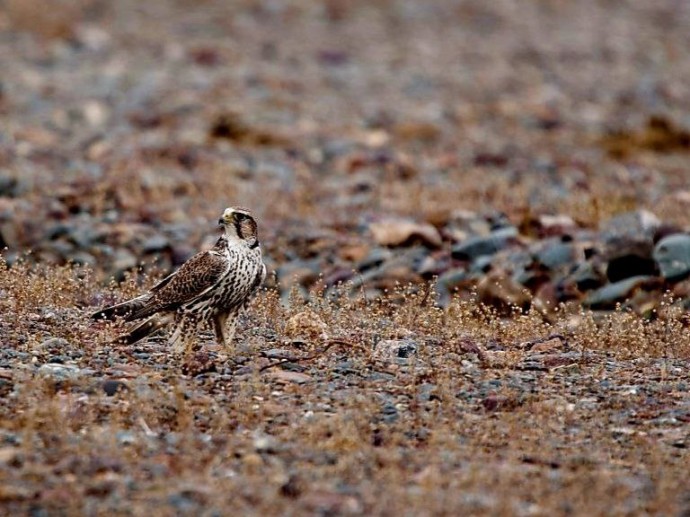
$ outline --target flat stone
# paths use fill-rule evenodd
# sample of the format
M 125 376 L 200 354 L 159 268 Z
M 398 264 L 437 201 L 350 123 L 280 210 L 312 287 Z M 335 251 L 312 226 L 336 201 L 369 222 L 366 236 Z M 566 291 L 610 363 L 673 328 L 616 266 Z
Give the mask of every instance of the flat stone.
M 56 380 L 76 379 L 82 375 L 81 369 L 73 365 L 53 363 L 47 363 L 42 365 L 38 369 L 38 374 L 44 376 L 52 378 Z
M 636 290 L 646 285 L 657 281 L 657 277 L 647 276 L 636 276 L 617 282 L 608 284 L 590 293 L 583 302 L 584 305 L 593 309 L 613 309 L 617 303 L 622 302 L 631 297 Z
M 481 256 L 488 255 L 492 255 L 505 248 L 512 242 L 516 240 L 518 236 L 517 228 L 513 227 L 504 227 L 493 231 L 488 235 L 471 237 L 453 246 L 452 251 L 453 258 L 464 260 L 473 260 Z
M 442 243 L 441 237 L 437 229 L 433 226 L 429 224 L 417 223 L 410 221 L 391 219 L 369 224 L 369 228 L 375 240 L 379 245 L 394 247 L 407 245 L 417 240 L 430 247 L 440 247 Z
M 279 370 L 274 370 L 267 373 L 267 376 L 277 381 L 287 383 L 303 384 L 311 381 L 312 377 L 306 374 L 298 372 L 293 371 Z

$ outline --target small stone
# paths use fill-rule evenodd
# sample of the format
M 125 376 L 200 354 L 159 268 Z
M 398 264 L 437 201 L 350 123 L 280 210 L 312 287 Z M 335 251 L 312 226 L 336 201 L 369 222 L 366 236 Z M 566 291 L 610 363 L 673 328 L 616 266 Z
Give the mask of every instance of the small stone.
M 515 227 L 505 227 L 492 231 L 488 236 L 479 236 L 471 237 L 453 246 L 452 251 L 452 257 L 461 260 L 473 260 L 481 256 L 492 255 L 505 248 L 512 243 L 517 242 L 518 232 Z
M 306 374 L 298 372 L 293 371 L 279 370 L 273 370 L 268 373 L 267 376 L 279 382 L 287 383 L 304 384 L 311 381 L 312 377 Z
M 410 245 L 415 241 L 419 241 L 423 244 L 429 247 L 436 248 L 442 246 L 442 239 L 437 229 L 433 225 L 395 219 L 386 220 L 370 224 L 369 228 L 373 235 L 375 241 L 380 245 L 393 247 Z
M 550 270 L 557 269 L 561 267 L 566 266 L 574 262 L 578 256 L 576 247 L 572 243 L 568 243 L 557 241 L 546 242 L 546 245 L 537 253 L 535 257 L 539 264 Z
M 81 373 L 79 368 L 73 365 L 50 363 L 41 365 L 38 369 L 38 374 L 44 376 L 59 380 L 74 379 L 79 377 Z
M 100 126 L 105 123 L 109 115 L 109 109 L 102 103 L 95 100 L 88 100 L 82 106 L 82 116 L 87 123 L 93 127 Z
M 135 433 L 131 431 L 121 430 L 122 431 L 117 431 L 115 437 L 118 443 L 122 445 L 131 445 L 137 443 L 137 437 Z
M 405 339 L 403 340 L 383 340 L 377 343 L 374 349 L 373 356 L 378 359 L 383 360 L 393 361 L 399 358 L 405 359 L 417 354 L 417 344 L 411 340 Z
M 69 347 L 70 345 L 69 341 L 63 338 L 55 337 L 50 337 L 42 342 L 37 346 L 41 351 L 52 352 L 57 351 L 61 351 Z
M 514 355 L 508 352 L 498 350 L 500 351 L 484 351 L 480 357 L 483 367 L 500 369 L 508 367 L 515 363 Z
M 684 234 L 675 234 L 662 238 L 656 245 L 653 252 L 653 257 L 656 262 L 663 277 L 670 281 L 680 281 L 690 276 L 690 235 Z
M 273 348 L 275 349 L 270 349 L 262 352 L 262 356 L 271 359 L 289 359 L 293 354 L 289 350 L 285 349 L 277 348 Z
M 272 436 L 265 434 L 257 434 L 253 440 L 253 445 L 256 452 L 261 453 L 275 453 L 280 449 L 278 440 Z
M 539 235 L 543 237 L 566 234 L 575 230 L 577 226 L 575 222 L 570 216 L 562 214 L 558 215 L 547 215 L 545 214 L 538 217 L 536 221 L 537 228 Z
M 123 391 L 127 389 L 127 385 L 123 382 L 119 380 L 113 379 L 108 379 L 102 382 L 102 388 L 104 392 L 105 392 L 107 396 L 114 396 L 118 392 Z

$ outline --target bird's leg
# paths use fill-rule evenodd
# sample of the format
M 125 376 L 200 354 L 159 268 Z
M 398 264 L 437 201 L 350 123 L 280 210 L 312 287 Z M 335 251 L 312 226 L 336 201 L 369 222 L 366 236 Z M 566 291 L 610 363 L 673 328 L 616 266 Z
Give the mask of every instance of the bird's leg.
M 229 352 L 233 350 L 232 343 L 234 337 L 236 318 L 234 314 L 226 313 L 222 313 L 214 316 L 213 323 L 218 344 L 223 345 L 227 350 Z M 230 325 L 227 325 L 228 320 L 230 320 Z
M 217 343 L 221 345 L 225 344 L 226 340 L 225 325 L 228 318 L 228 313 L 219 313 L 213 317 L 212 321 L 216 339 Z
M 233 341 L 236 329 L 236 325 L 237 319 L 236 315 L 233 315 L 228 326 L 226 326 L 226 332 L 224 345 L 228 351 L 234 351 Z

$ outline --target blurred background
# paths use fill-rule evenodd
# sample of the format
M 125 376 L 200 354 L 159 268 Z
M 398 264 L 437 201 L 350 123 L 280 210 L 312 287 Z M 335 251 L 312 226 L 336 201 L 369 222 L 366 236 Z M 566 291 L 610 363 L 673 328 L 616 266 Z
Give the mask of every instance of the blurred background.
M 53 265 L 71 261 L 92 266 L 105 281 L 141 268 L 173 269 L 216 238 L 214 222 L 224 207 L 238 204 L 255 210 L 272 275 L 268 285 L 279 285 L 284 296 L 294 286 L 304 297 L 347 280 L 375 296 L 400 284 L 420 285 L 440 275 L 437 297 L 445 305 L 454 289 L 467 292 L 478 287 L 482 298 L 498 305 L 546 305 L 575 299 L 603 309 L 643 289 L 635 307 L 643 309 L 671 283 L 680 298 L 686 296 L 685 272 L 665 273 L 658 244 L 667 235 L 686 235 L 690 205 L 690 3 L 681 0 L 647 2 L 616 0 L 456 0 L 205 1 L 2 0 L 0 8 L 0 248 L 9 264 L 31 249 L 30 260 Z M 681 237 L 677 254 L 690 265 L 690 244 Z M 615 293 L 596 297 L 613 284 Z

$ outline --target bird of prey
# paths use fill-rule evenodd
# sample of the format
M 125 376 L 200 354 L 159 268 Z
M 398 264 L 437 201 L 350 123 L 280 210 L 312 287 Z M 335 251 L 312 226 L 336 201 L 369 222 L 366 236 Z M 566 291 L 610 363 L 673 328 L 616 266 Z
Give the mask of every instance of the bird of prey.
M 169 323 L 175 324 L 170 340 L 174 353 L 188 352 L 191 347 L 195 332 L 200 324 L 212 325 L 218 343 L 231 350 L 238 315 L 246 306 L 265 279 L 266 270 L 258 240 L 257 223 L 248 209 L 235 207 L 226 208 L 218 222 L 223 232 L 213 248 L 196 254 L 187 261 L 176 271 L 165 278 L 147 292 L 135 298 L 101 310 L 92 315 L 93 320 L 122 318 L 128 321 L 145 320 L 133 327 L 116 341 L 132 344 L 150 335 Z

